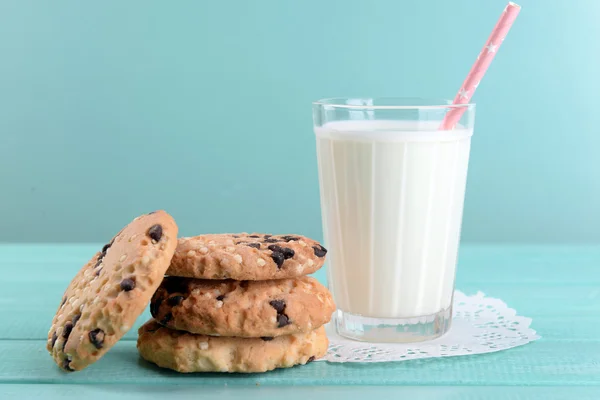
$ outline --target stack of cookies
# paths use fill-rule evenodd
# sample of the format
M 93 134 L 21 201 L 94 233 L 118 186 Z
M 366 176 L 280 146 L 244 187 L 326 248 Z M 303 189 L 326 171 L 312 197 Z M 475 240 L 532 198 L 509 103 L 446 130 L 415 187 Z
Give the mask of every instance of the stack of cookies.
M 132 327 L 150 302 L 153 318 L 139 329 L 138 349 L 142 357 L 161 366 L 183 372 L 206 371 L 239 372 L 259 372 L 306 363 L 325 354 L 328 343 L 323 324 L 328 322 L 335 307 L 329 292 L 314 279 L 306 276 L 323 266 L 326 251 L 318 242 L 299 236 L 246 235 L 207 235 L 177 240 L 178 227 L 172 217 L 163 210 L 136 217 L 91 258 L 73 279 L 64 293 L 48 334 L 47 349 L 54 360 L 65 372 L 82 370 L 99 359 Z
M 329 291 L 314 279 L 305 275 L 316 272 L 324 263 L 326 251 L 319 243 L 305 237 L 292 235 L 231 234 L 214 234 L 180 239 L 164 279 L 151 300 L 151 311 L 153 318 L 139 329 L 138 350 L 143 358 L 160 366 L 183 372 L 217 371 L 224 372 L 259 372 L 306 363 L 324 355 L 327 349 L 328 342 L 323 325 L 330 320 L 335 306 Z

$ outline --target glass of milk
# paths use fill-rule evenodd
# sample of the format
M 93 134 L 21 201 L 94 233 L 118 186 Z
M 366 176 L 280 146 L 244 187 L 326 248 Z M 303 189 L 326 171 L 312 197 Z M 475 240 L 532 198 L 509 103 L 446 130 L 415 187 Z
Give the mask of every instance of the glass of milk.
M 341 335 L 358 340 L 374 342 L 414 342 L 437 338 L 449 330 L 452 314 L 452 302 L 471 139 L 474 125 L 475 104 L 452 105 L 450 101 L 408 98 L 361 99 L 357 98 L 335 98 L 317 101 L 313 105 L 314 128 L 316 136 L 322 215 L 325 244 L 328 249 L 328 282 L 338 308 L 335 317 L 336 328 Z M 447 111 L 461 107 L 465 112 L 453 130 L 438 130 Z

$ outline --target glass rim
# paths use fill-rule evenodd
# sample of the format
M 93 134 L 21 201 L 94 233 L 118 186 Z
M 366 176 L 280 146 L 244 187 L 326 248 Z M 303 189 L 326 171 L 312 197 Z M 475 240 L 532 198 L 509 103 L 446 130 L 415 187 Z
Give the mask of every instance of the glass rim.
M 365 110 L 386 110 L 419 109 L 464 109 L 475 108 L 475 103 L 453 104 L 451 100 L 438 98 L 406 97 L 377 97 L 373 98 L 349 97 L 334 97 L 321 99 L 313 102 L 313 106 L 319 106 L 346 109 Z M 373 103 L 371 104 L 348 104 L 348 102 L 365 103 Z M 387 104 L 377 104 L 382 102 Z M 409 104 L 413 102 L 418 104 Z

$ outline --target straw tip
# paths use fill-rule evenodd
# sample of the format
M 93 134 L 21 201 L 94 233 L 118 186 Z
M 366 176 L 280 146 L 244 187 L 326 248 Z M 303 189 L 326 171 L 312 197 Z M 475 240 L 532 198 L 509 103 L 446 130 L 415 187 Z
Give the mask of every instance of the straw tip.
M 521 6 L 513 2 L 509 2 L 509 6 L 514 7 L 520 9 L 521 7 Z

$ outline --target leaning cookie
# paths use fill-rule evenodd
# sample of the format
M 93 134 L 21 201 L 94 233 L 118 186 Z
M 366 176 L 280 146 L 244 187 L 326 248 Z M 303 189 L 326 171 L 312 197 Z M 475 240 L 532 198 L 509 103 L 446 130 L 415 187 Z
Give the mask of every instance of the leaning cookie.
M 177 226 L 171 216 L 163 211 L 157 211 L 137 218 L 123 229 L 90 260 L 73 279 L 65 292 L 48 334 L 47 348 L 56 363 L 66 371 L 81 370 L 101 357 L 132 327 L 136 319 L 144 310 L 163 278 L 177 244 Z
M 306 277 L 264 281 L 204 280 L 175 277 L 166 277 L 152 299 L 150 309 L 154 318 L 162 324 L 170 328 L 204 335 L 247 337 L 272 337 L 309 331 L 321 326 L 330 320 L 335 307 L 332 297 L 328 290 L 314 278 Z
M 214 337 L 173 330 L 163 327 L 154 320 L 149 320 L 139 330 L 137 348 L 142 358 L 164 368 L 168 368 L 180 372 L 232 372 L 253 373 L 264 372 L 278 368 L 284 368 L 306 363 L 325 355 L 328 345 L 328 341 L 324 327 L 305 333 L 277 337 L 271 340 L 265 340 L 257 338 Z
M 311 239 L 296 235 L 234 234 L 209 234 L 188 238 L 180 238 L 174 257 L 166 275 L 206 279 L 265 280 L 297 277 L 313 273 L 323 266 L 327 251 L 322 245 Z

